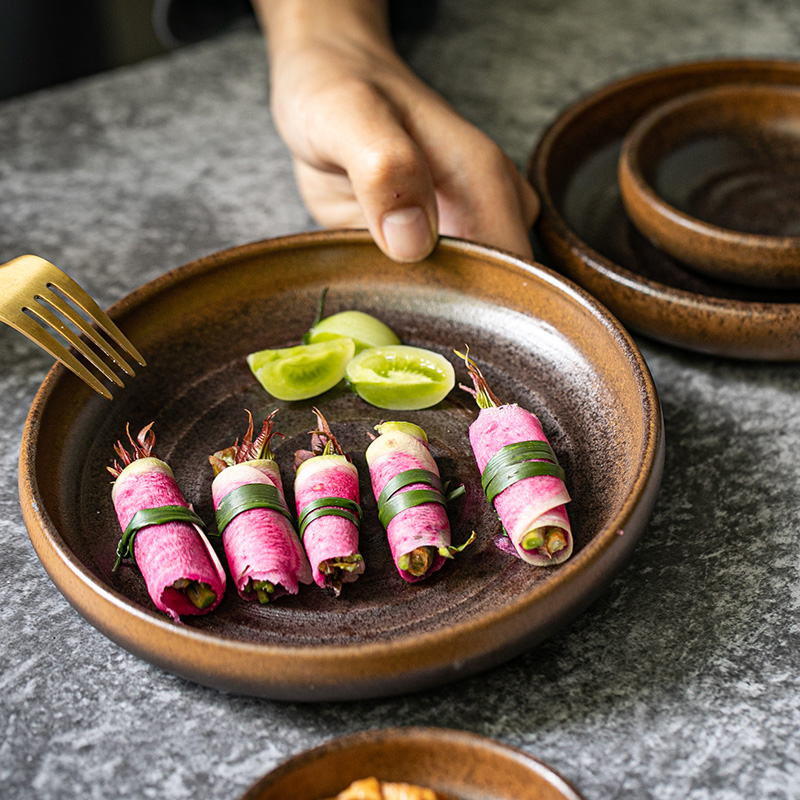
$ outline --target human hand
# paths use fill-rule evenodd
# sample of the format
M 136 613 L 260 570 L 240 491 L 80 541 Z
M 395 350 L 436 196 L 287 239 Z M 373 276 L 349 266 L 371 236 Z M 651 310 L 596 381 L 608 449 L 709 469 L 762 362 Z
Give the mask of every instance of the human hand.
M 460 116 L 437 94 L 415 76 L 394 50 L 379 2 L 355 0 L 333 3 L 316 3 L 308 15 L 290 12 L 302 10 L 303 2 L 262 0 L 262 20 L 268 35 L 272 72 L 272 104 L 276 125 L 293 156 L 298 187 L 309 210 L 319 223 L 331 227 L 367 227 L 380 248 L 396 261 L 411 262 L 426 257 L 435 245 L 438 233 L 470 239 L 502 248 L 524 257 L 532 256 L 528 231 L 540 208 L 535 192 L 509 159 L 491 139 Z

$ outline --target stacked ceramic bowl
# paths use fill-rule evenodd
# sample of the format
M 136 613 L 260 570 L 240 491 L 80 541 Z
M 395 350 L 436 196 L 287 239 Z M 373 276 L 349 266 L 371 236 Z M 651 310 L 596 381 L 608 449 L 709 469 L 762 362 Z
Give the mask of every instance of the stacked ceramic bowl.
M 545 132 L 531 158 L 528 174 L 543 200 L 537 231 L 543 251 L 540 259 L 566 274 L 601 300 L 628 328 L 668 343 L 716 355 L 763 360 L 795 360 L 800 358 L 800 62 L 728 60 L 682 64 L 640 74 L 607 86 L 566 109 Z
M 726 84 L 684 94 L 657 106 L 638 120 L 631 128 L 623 142 L 618 168 L 621 196 L 628 215 L 639 230 L 658 247 L 692 267 L 710 276 L 751 286 L 784 289 L 800 289 L 800 88 L 765 84 Z

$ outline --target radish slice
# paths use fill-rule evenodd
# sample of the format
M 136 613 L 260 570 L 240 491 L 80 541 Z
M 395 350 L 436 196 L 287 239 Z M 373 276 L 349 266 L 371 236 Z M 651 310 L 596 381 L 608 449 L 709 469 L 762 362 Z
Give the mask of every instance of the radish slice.
M 115 478 L 112 490 L 112 500 L 124 534 L 117 551 L 116 571 L 122 558 L 133 557 L 145 581 L 148 593 L 157 608 L 179 622 L 182 615 L 196 615 L 208 613 L 219 604 L 224 594 L 226 583 L 225 573 L 219 559 L 202 530 L 202 522 L 192 510 L 180 491 L 171 469 L 166 463 L 153 455 L 155 439 L 151 424 L 142 429 L 135 441 L 128 430 L 128 438 L 132 448 L 132 455 L 121 442 L 117 442 L 115 450 L 125 466 L 116 461 L 108 469 Z
M 358 472 L 335 438 L 322 414 L 314 407 L 318 428 L 312 432 L 312 450 L 298 450 L 295 457 L 296 471 L 294 488 L 301 540 L 311 565 L 313 579 L 318 586 L 332 588 L 338 598 L 343 583 L 355 581 L 365 568 L 358 544 L 361 515 Z
M 427 435 L 418 426 L 405 422 L 385 422 L 375 427 L 380 434 L 367 448 L 366 457 L 369 467 L 373 490 L 378 503 L 379 516 L 386 531 L 394 563 L 401 577 L 408 582 L 416 582 L 428 577 L 442 567 L 446 559 L 451 558 L 474 540 L 474 532 L 467 542 L 457 547 L 451 545 L 451 533 L 446 508 L 446 502 L 437 465 L 428 448 Z
M 300 583 L 311 583 L 311 571 L 291 519 L 284 495 L 279 468 L 268 446 L 274 434 L 273 427 L 274 411 L 265 419 L 260 435 L 253 441 L 253 419 L 248 411 L 249 425 L 242 441 L 209 457 L 215 476 L 212 486 L 212 496 L 226 556 L 238 593 L 244 599 L 265 604 L 286 593 L 298 594 Z
M 573 552 L 573 536 L 565 505 L 571 500 L 565 484 L 563 469 L 559 466 L 537 416 L 515 404 L 504 404 L 494 395 L 476 364 L 470 357 L 466 354 L 455 353 L 464 359 L 475 389 L 461 386 L 474 397 L 481 410 L 469 429 L 469 436 L 487 498 L 496 510 L 506 534 L 495 541 L 498 547 L 534 565 L 551 566 L 564 562 Z

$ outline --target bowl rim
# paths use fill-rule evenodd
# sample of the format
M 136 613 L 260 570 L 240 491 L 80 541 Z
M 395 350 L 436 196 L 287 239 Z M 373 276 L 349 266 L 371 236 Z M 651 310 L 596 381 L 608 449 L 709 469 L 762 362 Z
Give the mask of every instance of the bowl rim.
M 649 179 L 642 165 L 644 149 L 663 123 L 676 114 L 683 113 L 693 108 L 699 112 L 705 106 L 726 96 L 763 95 L 792 96 L 796 97 L 800 117 L 800 87 L 755 83 L 751 84 L 723 84 L 687 92 L 655 106 L 636 119 L 623 139 L 619 162 L 620 187 L 623 201 L 630 214 L 632 206 L 641 205 L 647 207 L 673 229 L 694 234 L 736 249 L 781 251 L 796 256 L 800 251 L 800 235 L 787 236 L 751 233 L 713 224 L 679 209 L 662 197 Z M 663 158 L 670 149 L 670 145 L 658 149 L 656 158 Z

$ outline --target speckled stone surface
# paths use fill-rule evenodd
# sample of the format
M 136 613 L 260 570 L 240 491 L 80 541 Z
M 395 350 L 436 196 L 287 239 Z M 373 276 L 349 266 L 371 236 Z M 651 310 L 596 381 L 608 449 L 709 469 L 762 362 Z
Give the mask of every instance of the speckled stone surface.
M 796 364 L 761 365 L 719 360 L 640 341 L 661 395 L 667 432 L 666 477 L 651 524 L 629 567 L 596 604 L 554 639 L 500 668 L 452 686 L 410 697 L 344 704 L 303 705 L 227 696 L 163 673 L 117 647 L 79 617 L 55 589 L 36 558 L 21 519 L 16 486 L 16 461 L 25 415 L 51 360 L 10 328 L 0 326 L 0 604 L 0 794 L 5 798 L 234 798 L 281 760 L 338 734 L 386 725 L 432 724 L 468 729 L 520 747 L 553 765 L 591 800 L 656 798 L 662 800 L 800 797 L 800 559 L 800 373 Z M 0 259 L 32 251 L 60 265 L 106 306 L 144 282 L 188 260 L 231 245 L 313 227 L 295 189 L 289 159 L 269 119 L 266 56 L 257 32 L 243 31 L 138 66 L 6 102 L 0 108 Z M 436 26 L 402 44 L 413 66 L 463 113 L 497 139 L 521 167 L 544 126 L 565 106 L 613 78 L 678 60 L 724 56 L 790 57 L 800 55 L 800 6 L 788 0 L 609 0 L 496 0 L 444 0 Z

